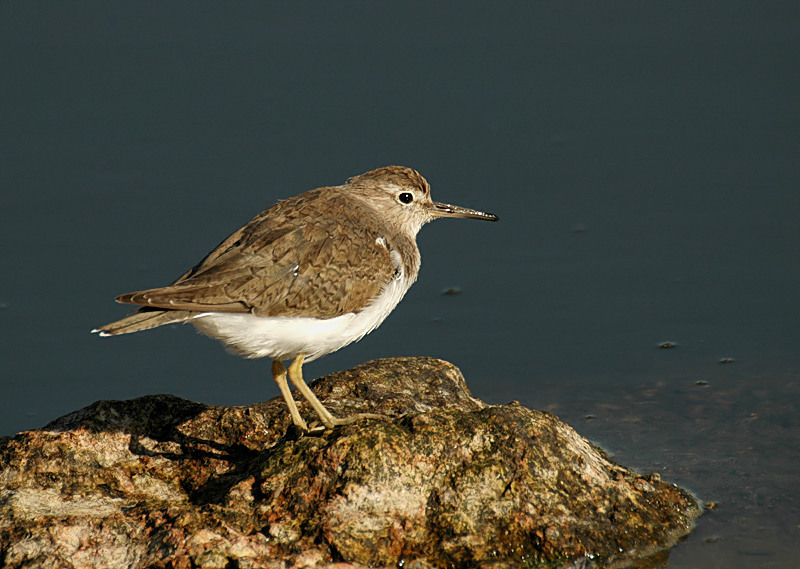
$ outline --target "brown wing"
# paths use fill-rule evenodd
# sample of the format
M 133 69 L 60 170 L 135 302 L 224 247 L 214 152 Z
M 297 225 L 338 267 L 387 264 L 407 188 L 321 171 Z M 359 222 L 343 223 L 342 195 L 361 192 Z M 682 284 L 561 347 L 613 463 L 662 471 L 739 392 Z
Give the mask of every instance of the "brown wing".
M 382 235 L 374 229 L 376 223 L 364 223 L 365 218 L 374 218 L 372 211 L 333 188 L 321 188 L 282 202 L 260 214 L 245 226 L 226 239 L 199 264 L 169 286 L 121 295 L 117 300 L 124 303 L 178 310 L 253 313 L 260 316 L 314 316 L 328 318 L 360 310 L 389 282 L 394 272 L 394 267 L 387 249 L 375 241 Z M 335 217 L 328 214 L 332 209 L 339 212 Z

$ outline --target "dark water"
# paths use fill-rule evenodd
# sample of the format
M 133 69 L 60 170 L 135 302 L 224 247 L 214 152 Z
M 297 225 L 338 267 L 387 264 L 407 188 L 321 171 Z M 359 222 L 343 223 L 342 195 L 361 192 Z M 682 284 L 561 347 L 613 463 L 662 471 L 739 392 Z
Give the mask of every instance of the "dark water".
M 424 261 L 420 279 L 385 325 L 360 343 L 307 366 L 310 377 L 388 355 L 434 355 L 460 365 L 476 395 L 492 402 L 516 401 L 555 412 L 627 465 L 655 472 L 718 504 L 671 554 L 669 567 L 797 567 L 800 550 L 800 299 L 800 167 L 800 9 L 796 3 L 723 3 L 612 3 L 537 2 L 514 7 L 462 2 L 452 10 L 412 2 L 393 8 L 365 3 L 264 4 L 260 3 L 0 3 L 0 227 L 3 275 L 0 281 L 0 433 L 32 428 L 96 400 L 166 392 L 213 404 L 247 404 L 277 395 L 266 363 L 238 360 L 186 327 L 102 341 L 87 331 L 127 312 L 111 300 L 117 293 L 164 284 L 193 264 L 232 230 L 278 199 L 395 162 L 416 167 L 432 182 L 434 198 L 499 213 L 501 224 L 443 220 L 423 229 L 419 239 Z M 462 294 L 441 295 L 453 286 Z

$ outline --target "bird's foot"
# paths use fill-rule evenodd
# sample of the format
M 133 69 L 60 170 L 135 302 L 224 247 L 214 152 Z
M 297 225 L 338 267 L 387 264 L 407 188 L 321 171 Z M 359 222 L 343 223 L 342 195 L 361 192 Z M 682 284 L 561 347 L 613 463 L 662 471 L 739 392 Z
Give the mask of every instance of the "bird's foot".
M 392 418 L 386 415 L 370 413 L 360 413 L 340 418 L 331 415 L 323 420 L 320 416 L 320 421 L 313 422 L 308 430 L 308 434 L 318 434 L 327 430 L 331 430 L 336 427 L 355 423 L 362 419 L 383 420 L 389 420 Z

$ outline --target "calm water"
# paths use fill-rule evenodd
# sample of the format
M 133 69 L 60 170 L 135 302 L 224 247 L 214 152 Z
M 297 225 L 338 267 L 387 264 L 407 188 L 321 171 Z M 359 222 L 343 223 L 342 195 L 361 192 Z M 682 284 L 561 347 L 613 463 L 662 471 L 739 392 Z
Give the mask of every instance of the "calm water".
M 251 216 L 282 198 L 393 162 L 418 168 L 431 182 L 435 199 L 493 211 L 503 218 L 499 224 L 446 220 L 424 228 L 419 238 L 424 263 L 419 281 L 384 326 L 358 344 L 307 366 L 309 378 L 388 355 L 434 355 L 460 365 L 476 395 L 496 404 L 513 400 L 553 411 L 627 465 L 655 472 L 719 504 L 671 554 L 670 568 L 796 567 L 800 544 L 800 299 L 800 167 L 800 9 L 794 3 L 728 2 L 724 4 L 670 3 L 669 9 L 617 1 L 612 9 L 583 3 L 544 2 L 513 8 L 461 3 L 455 12 L 421 3 L 380 9 L 368 3 L 311 3 L 278 9 L 259 3 L 1 3 L 0 14 L 0 226 L 3 268 L 0 284 L 0 434 L 32 428 L 96 400 L 166 392 L 213 404 L 247 404 L 278 395 L 266 363 L 238 360 L 185 327 L 102 341 L 87 330 L 127 313 L 111 300 L 118 293 L 168 283 Z

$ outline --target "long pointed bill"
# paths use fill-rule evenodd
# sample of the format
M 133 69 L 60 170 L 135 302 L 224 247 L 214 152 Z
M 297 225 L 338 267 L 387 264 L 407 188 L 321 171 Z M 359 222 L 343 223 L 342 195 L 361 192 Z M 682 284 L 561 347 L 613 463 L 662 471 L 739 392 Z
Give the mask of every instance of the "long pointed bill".
M 498 221 L 499 219 L 496 215 L 476 210 L 448 204 L 433 202 L 431 205 L 431 212 L 435 218 L 445 217 L 478 219 L 490 221 Z

